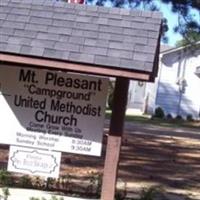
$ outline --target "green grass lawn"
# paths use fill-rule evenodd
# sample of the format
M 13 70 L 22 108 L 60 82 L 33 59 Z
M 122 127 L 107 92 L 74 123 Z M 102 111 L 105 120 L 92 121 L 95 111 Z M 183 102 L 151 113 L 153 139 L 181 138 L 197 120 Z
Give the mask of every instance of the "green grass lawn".
M 195 128 L 200 128 L 200 121 L 189 121 L 185 120 L 171 119 L 166 119 L 152 118 L 151 116 L 147 115 L 126 115 L 125 117 L 125 121 L 132 122 L 147 124 L 151 124 L 156 125 L 168 127 L 178 127 Z M 109 110 L 107 110 L 106 113 L 106 119 L 110 119 L 111 115 L 111 111 Z

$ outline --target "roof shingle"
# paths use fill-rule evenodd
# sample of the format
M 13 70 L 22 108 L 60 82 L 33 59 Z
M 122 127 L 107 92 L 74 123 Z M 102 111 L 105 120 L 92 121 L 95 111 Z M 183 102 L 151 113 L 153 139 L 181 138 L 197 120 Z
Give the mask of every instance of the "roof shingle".
M 0 51 L 14 53 L 22 55 L 37 56 L 47 58 L 51 58 L 88 64 L 99 65 L 118 68 L 128 70 L 133 70 L 151 72 L 153 71 L 156 50 L 159 40 L 160 29 L 162 16 L 159 12 L 147 12 L 117 8 L 109 8 L 94 6 L 64 3 L 47 0 L 39 0 L 35 1 L 29 0 L 4 0 L 0 7 Z

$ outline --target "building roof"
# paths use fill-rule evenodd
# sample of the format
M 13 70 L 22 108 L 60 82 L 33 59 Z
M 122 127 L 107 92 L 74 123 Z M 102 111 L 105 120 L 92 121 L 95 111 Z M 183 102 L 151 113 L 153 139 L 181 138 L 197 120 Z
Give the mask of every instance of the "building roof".
M 186 51 L 199 50 L 200 48 L 200 41 L 197 41 L 197 42 L 190 44 L 189 44 L 185 46 L 175 47 L 171 47 L 167 45 L 161 45 L 161 53 L 164 54 L 176 53 L 181 51 L 185 51 L 188 50 Z
M 129 10 L 118 8 L 110 8 L 76 4 L 70 4 L 62 2 L 58 2 L 47 0 L 6 0 L 1 1 L 0 12 L 0 54 L 12 54 L 20 56 L 27 56 L 33 58 L 40 58 L 51 59 L 73 63 L 112 69 L 118 69 L 131 72 L 134 71 L 152 75 L 157 70 L 159 49 L 161 22 L 162 17 L 161 13 L 157 12 Z
M 166 44 L 161 44 L 160 49 L 160 53 L 173 49 L 175 47 L 170 46 Z

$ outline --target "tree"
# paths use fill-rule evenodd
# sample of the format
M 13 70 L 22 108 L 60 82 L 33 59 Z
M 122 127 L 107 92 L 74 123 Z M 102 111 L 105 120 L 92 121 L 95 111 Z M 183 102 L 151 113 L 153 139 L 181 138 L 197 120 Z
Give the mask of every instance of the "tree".
M 178 47 L 185 46 L 189 44 L 194 44 L 199 41 L 200 41 L 200 34 L 196 32 L 192 31 L 191 32 L 187 32 L 186 35 L 182 40 L 178 41 L 177 40 L 176 47 Z
M 178 32 L 182 34 L 184 38 L 188 43 L 193 42 L 194 39 L 196 42 L 197 35 L 199 35 L 200 33 L 200 21 L 196 21 L 190 11 L 191 8 L 196 9 L 199 13 L 199 18 L 200 16 L 200 0 L 161 0 L 165 3 L 167 3 L 171 2 L 173 6 L 172 7 L 172 11 L 178 14 L 178 21 L 179 25 L 176 27 L 174 27 L 175 32 Z

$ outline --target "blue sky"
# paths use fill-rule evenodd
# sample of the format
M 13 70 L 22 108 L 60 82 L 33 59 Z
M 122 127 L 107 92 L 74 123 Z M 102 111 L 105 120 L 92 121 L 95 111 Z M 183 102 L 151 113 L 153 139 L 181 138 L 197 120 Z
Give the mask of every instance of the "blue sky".
M 169 30 L 167 34 L 167 35 L 169 39 L 169 45 L 170 45 L 174 46 L 178 40 L 179 40 L 183 37 L 180 34 L 176 33 L 173 31 L 173 26 L 174 28 L 177 24 L 178 26 L 178 14 L 174 13 L 171 12 L 171 5 L 165 4 L 161 4 L 160 2 L 160 9 L 163 13 L 164 17 L 168 19 L 168 22 Z M 198 23 L 200 20 L 200 15 L 199 11 L 198 11 L 194 9 L 190 9 L 190 16 L 191 14 Z
M 169 30 L 167 33 L 168 39 L 168 43 L 170 46 L 174 46 L 178 40 L 181 40 L 182 36 L 179 34 L 174 32 L 173 27 L 176 27 L 174 26 L 178 25 L 178 15 L 174 13 L 171 12 L 171 5 L 169 4 L 170 5 L 164 4 L 160 4 L 160 9 L 163 14 L 166 19 L 167 17 L 168 22 Z
M 169 45 L 170 45 L 174 46 L 178 40 L 179 40 L 183 37 L 180 34 L 176 33 L 174 33 L 173 28 L 174 27 L 177 25 L 178 25 L 178 15 L 174 13 L 171 12 L 171 5 L 163 4 L 160 3 L 160 9 L 163 13 L 164 17 L 168 19 L 168 25 L 170 29 L 169 30 L 167 34 L 169 39 Z M 200 15 L 199 11 L 198 11 L 194 9 L 190 9 L 190 16 L 191 14 L 198 23 L 200 20 Z

